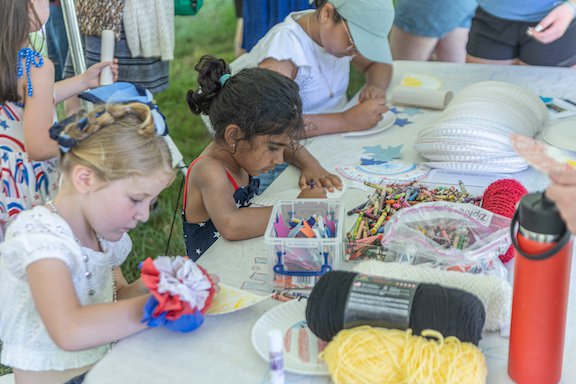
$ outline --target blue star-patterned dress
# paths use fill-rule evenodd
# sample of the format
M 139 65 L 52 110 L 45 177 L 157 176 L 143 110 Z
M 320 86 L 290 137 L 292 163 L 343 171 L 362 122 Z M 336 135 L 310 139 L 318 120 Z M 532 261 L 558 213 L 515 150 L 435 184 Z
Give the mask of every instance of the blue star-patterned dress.
M 45 161 L 33 161 L 28 158 L 24 144 L 24 127 L 23 123 L 24 105 L 19 102 L 0 103 L 0 180 L 1 184 L 0 199 L 0 228 L 5 226 L 10 217 L 15 215 L 22 211 L 36 205 L 41 205 L 57 191 L 58 185 L 57 158 Z M 36 59 L 34 66 L 39 67 L 43 61 L 38 59 L 40 55 L 28 48 L 19 51 L 19 62 L 25 62 L 27 75 L 31 60 Z M 28 75 L 28 93 L 31 97 L 32 85 L 29 81 L 30 77 Z M 49 140 L 47 131 L 45 139 Z M 22 65 L 20 72 L 25 71 Z M 19 73 L 19 77 L 23 76 Z
M 196 223 L 187 222 L 185 216 L 186 199 L 187 195 L 188 176 L 193 166 L 201 157 L 199 157 L 191 163 L 188 169 L 184 189 L 183 207 L 182 214 L 183 231 L 187 254 L 194 261 L 198 260 L 203 254 L 220 236 L 220 235 L 211 219 L 204 222 Z M 259 186 L 259 179 L 250 177 L 248 186 L 240 187 L 229 172 L 226 169 L 227 177 L 234 187 L 235 191 L 233 196 L 238 208 L 243 208 L 249 206 L 252 199 L 258 192 Z

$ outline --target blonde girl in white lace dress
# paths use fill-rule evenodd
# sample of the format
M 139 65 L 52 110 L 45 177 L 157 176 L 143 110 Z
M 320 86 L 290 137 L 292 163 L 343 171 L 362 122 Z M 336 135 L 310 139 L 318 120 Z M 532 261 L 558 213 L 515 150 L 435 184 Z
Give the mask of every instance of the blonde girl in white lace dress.
M 54 79 L 54 66 L 51 61 L 30 47 L 29 33 L 41 29 L 49 17 L 49 0 L 1 0 L 0 5 L 0 97 L 0 231 L 10 217 L 35 205 L 41 204 L 57 191 L 58 177 L 55 157 L 58 153 L 57 146 L 49 137 L 48 130 L 54 121 L 55 113 L 54 104 L 99 84 L 99 72 L 111 62 L 97 64 L 81 75 L 55 84 Z M 117 66 L 113 64 L 113 72 L 117 73 Z
M 112 342 L 145 329 L 147 325 L 140 322 L 149 293 L 139 280 L 128 286 L 119 267 L 131 251 L 131 242 L 127 232 L 141 222 L 148 221 L 151 201 L 171 183 L 174 177 L 170 152 L 163 138 L 157 134 L 152 113 L 147 105 L 139 103 L 102 105 L 76 122 L 63 127 L 57 126 L 53 129 L 62 153 L 60 166 L 62 173 L 61 186 L 53 201 L 23 212 L 7 227 L 5 242 L 0 245 L 0 338 L 3 342 L 0 363 L 12 367 L 18 384 L 36 383 L 59 384 L 83 374 L 105 354 Z

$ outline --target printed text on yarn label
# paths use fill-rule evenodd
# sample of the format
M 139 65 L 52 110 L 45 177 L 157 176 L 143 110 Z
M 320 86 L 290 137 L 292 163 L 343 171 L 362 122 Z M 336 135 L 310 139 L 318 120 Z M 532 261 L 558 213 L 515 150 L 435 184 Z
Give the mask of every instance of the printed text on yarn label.
M 405 330 L 408 327 L 413 299 L 418 283 L 390 279 L 382 277 L 370 276 L 359 274 L 354 280 L 347 299 L 344 316 L 344 328 L 352 328 L 361 325 L 369 325 L 379 327 L 399 329 Z

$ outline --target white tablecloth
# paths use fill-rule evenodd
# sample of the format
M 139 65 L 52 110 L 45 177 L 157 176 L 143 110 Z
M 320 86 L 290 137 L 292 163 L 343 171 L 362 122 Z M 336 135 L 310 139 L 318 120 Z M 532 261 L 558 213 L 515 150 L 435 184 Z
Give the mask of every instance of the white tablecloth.
M 265 383 L 268 365 L 251 346 L 251 330 L 255 322 L 269 309 L 279 302 L 269 299 L 249 308 L 226 315 L 208 317 L 201 328 L 191 334 L 180 334 L 161 329 L 151 329 L 123 340 L 92 369 L 86 380 L 87 384 L 104 383 L 108 384 L 121 383 Z M 405 73 L 431 75 L 442 79 L 442 88 L 456 92 L 469 84 L 485 80 L 507 81 L 530 89 L 539 95 L 576 98 L 576 70 L 556 68 L 451 64 L 430 62 L 400 62 L 395 62 L 392 86 L 398 84 Z M 402 159 L 412 161 L 422 160 L 411 146 L 418 132 L 438 118 L 439 111 L 420 110 L 425 113 L 410 114 L 415 110 L 399 109 L 398 117 L 402 123 L 376 135 L 354 138 L 344 138 L 340 134 L 309 139 L 305 144 L 328 168 L 357 163 L 363 151 L 362 146 L 379 144 L 383 146 L 404 144 Z M 267 276 L 266 247 L 262 238 L 233 242 L 219 239 L 201 259 L 200 263 L 210 271 L 219 274 L 224 283 L 237 287 L 254 288 Z M 494 334 L 485 334 L 480 345 L 487 359 L 489 370 L 487 383 L 510 383 L 507 373 L 508 340 Z M 576 382 L 576 305 L 572 294 L 570 299 L 562 383 Z M 539 190 L 547 186 L 547 178 L 531 169 L 511 176 L 518 179 L 531 191 Z M 265 193 L 270 194 L 296 186 L 298 171 L 289 167 L 271 186 Z M 343 197 L 347 210 L 365 200 L 366 191 L 349 189 Z M 286 383 L 329 383 L 329 378 L 288 374 Z M 576 288 L 572 278 L 572 293 Z M 347 229 L 352 222 L 346 222 Z

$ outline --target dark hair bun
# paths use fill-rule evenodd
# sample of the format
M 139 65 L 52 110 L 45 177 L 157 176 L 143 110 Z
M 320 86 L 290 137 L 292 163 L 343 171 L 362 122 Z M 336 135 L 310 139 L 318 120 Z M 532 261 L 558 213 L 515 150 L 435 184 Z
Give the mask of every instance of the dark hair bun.
M 196 91 L 189 90 L 186 97 L 189 107 L 194 114 L 203 114 L 208 115 L 210 107 L 222 88 L 219 80 L 222 75 L 230 73 L 230 69 L 227 63 L 223 60 L 209 55 L 204 55 L 194 68 L 198 73 L 198 79 L 199 89 Z

